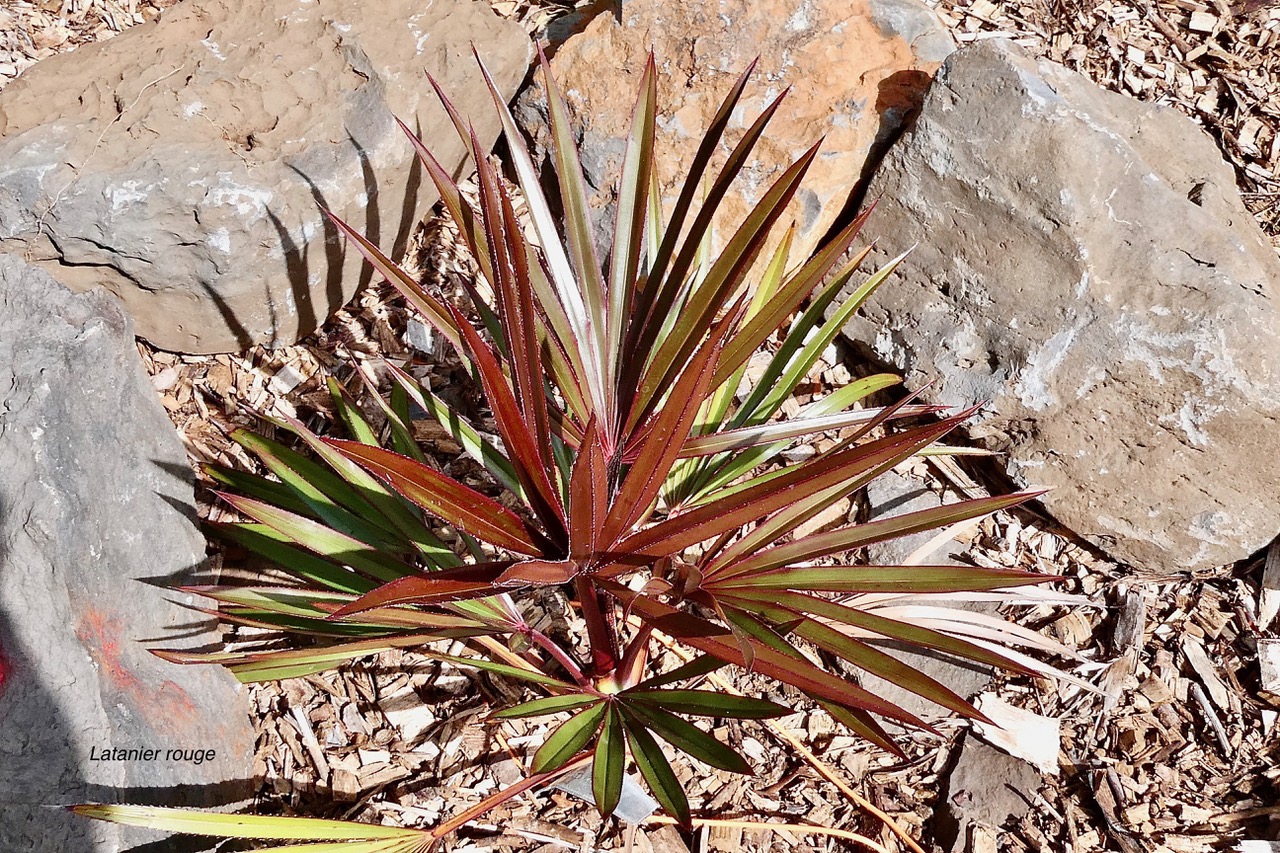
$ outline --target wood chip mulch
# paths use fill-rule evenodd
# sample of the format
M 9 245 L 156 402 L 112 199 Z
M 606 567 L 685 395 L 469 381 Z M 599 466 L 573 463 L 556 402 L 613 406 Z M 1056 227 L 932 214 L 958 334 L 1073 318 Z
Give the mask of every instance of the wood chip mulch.
M 1038 0 L 1031 2 L 994 2 L 990 0 L 928 0 L 961 44 L 993 37 L 1009 38 L 1034 55 L 1047 58 L 1078 71 L 1105 88 L 1174 107 L 1203 125 L 1216 139 L 1225 158 L 1235 167 L 1243 199 L 1273 240 L 1280 238 L 1280 2 L 1269 0 Z
M 978 851 L 1202 851 L 1235 849 L 1241 839 L 1280 839 L 1280 748 L 1276 733 L 1280 674 L 1259 672 L 1259 646 L 1280 648 L 1270 622 L 1280 595 L 1280 552 L 1265 573 L 1262 560 L 1200 573 L 1151 578 L 1107 560 L 1043 517 L 1020 511 L 986 520 L 953 549 L 979 564 L 1026 568 L 1064 575 L 1064 590 L 1088 596 L 1097 607 L 1030 606 L 1007 615 L 1081 650 L 1087 661 L 1071 670 L 1101 690 L 1022 679 L 999 679 L 988 691 L 1005 702 L 1060 724 L 1060 771 L 1023 795 L 1032 806 L 1023 820 L 973 831 L 960 849 Z M 262 811 L 352 818 L 404 826 L 429 826 L 520 777 L 546 721 L 482 723 L 484 713 L 521 695 L 510 683 L 438 663 L 411 652 L 394 652 L 331 672 L 254 688 L 258 740 L 255 767 Z M 561 791 L 517 798 L 443 845 L 467 851 L 592 849 L 768 851 L 873 849 L 853 835 L 890 850 L 908 850 L 895 828 L 930 848 L 940 789 L 954 761 L 959 723 L 944 721 L 939 735 L 903 734 L 904 762 L 843 733 L 821 710 L 797 702 L 798 712 L 771 725 L 735 724 L 721 732 L 762 770 L 749 781 L 676 760 L 696 812 L 709 820 L 688 838 L 656 822 L 628 829 Z M 1177 0 L 1043 0 L 997 3 L 990 0 L 929 0 L 961 43 L 1000 35 L 1081 72 L 1110 89 L 1172 105 L 1206 126 L 1234 166 L 1247 204 L 1280 248 L 1280 3 Z M 360 369 L 377 376 L 385 358 L 402 363 L 423 381 L 456 390 L 457 402 L 485 419 L 462 370 L 386 286 L 372 286 L 298 346 L 221 356 L 179 356 L 138 344 L 152 381 L 195 461 L 250 467 L 251 460 L 227 435 L 235 426 L 254 424 L 253 411 L 296 414 L 320 432 L 335 422 L 324 381 L 332 375 L 367 405 Z M 176 0 L 12 0 L 0 8 L 0 86 L 40 59 L 148 20 Z M 423 225 L 410 260 L 431 286 L 455 297 L 472 270 L 448 225 L 436 216 Z M 903 472 L 943 495 L 980 493 L 981 478 L 943 459 L 905 465 Z M 490 0 L 496 10 L 538 32 L 573 4 L 540 0 Z M 805 394 L 820 394 L 849 380 L 843 352 L 832 352 L 807 380 Z M 422 436 L 443 466 L 467 465 L 440 431 L 421 421 Z M 554 594 L 537 603 L 548 623 L 563 630 L 572 616 Z M 774 688 L 741 674 L 732 686 L 758 695 Z M 205 518 L 221 513 L 203 487 L 197 497 Z M 788 823 L 834 828 L 842 837 L 785 827 Z

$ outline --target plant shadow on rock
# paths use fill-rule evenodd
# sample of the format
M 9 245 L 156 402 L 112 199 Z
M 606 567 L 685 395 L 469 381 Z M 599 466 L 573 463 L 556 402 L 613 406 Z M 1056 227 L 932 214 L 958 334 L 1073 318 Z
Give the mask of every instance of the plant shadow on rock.
M 316 331 L 328 318 L 317 315 L 309 281 L 313 275 L 311 253 L 313 246 L 308 242 L 299 243 L 279 215 L 268 206 L 265 214 L 279 238 L 284 275 L 287 279 L 293 308 L 299 313 L 299 328 Z M 322 217 L 326 302 L 337 310 L 343 306 L 342 291 L 346 246 L 337 229 L 327 217 Z M 421 165 L 414 159 L 409 168 L 392 246 L 394 256 L 403 257 L 421 217 L 417 213 L 416 201 L 422 186 L 423 176 Z M 349 132 L 347 138 L 360 165 L 367 203 L 365 210 L 365 232 L 378 242 L 383 238 L 383 225 L 378 181 L 366 148 Z M 253 344 L 248 330 L 225 298 L 206 283 L 201 286 L 243 349 L 249 349 Z M 288 164 L 288 168 L 305 184 L 320 211 L 329 211 L 329 203 L 316 180 L 297 164 Z M 270 292 L 264 291 L 264 299 L 274 327 L 278 326 L 278 307 Z M 361 266 L 356 293 L 368 286 L 373 279 L 373 269 Z M 276 345 L 292 344 L 294 341 L 274 341 Z

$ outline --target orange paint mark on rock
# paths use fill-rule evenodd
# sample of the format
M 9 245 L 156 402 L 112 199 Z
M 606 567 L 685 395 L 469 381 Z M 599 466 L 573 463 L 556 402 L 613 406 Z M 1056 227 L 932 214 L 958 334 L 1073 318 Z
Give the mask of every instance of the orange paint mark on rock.
M 190 696 L 175 682 L 167 680 L 157 685 L 147 684 L 138 677 L 128 663 L 129 654 L 125 650 L 127 644 L 136 642 L 128 637 L 119 619 L 114 615 L 86 604 L 82 609 L 76 629 L 77 635 L 101 673 L 120 694 L 129 707 L 146 721 L 154 731 L 177 736 L 187 731 L 181 723 L 197 714 L 197 708 Z M 139 645 L 137 652 L 145 655 Z

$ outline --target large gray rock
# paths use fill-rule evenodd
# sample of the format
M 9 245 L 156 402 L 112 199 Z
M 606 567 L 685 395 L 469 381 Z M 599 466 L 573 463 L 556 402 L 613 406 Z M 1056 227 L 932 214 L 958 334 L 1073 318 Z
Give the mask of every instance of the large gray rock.
M 814 143 L 824 138 L 823 147 L 782 221 L 797 221 L 794 258 L 813 250 L 844 207 L 870 155 L 880 150 L 918 106 L 934 70 L 955 45 L 947 30 L 920 0 L 723 0 L 625 0 L 619 14 L 606 10 L 557 48 L 550 65 L 581 135 L 581 157 L 601 229 L 610 234 L 614 221 L 609 209 L 620 170 L 640 76 L 651 49 L 659 66 L 657 150 L 663 200 L 673 206 L 700 141 L 727 91 L 753 60 L 760 61 L 726 135 L 732 144 L 783 89 L 794 85 L 736 184 L 731 189 L 716 220 L 718 245 L 722 246 L 780 173 Z M 542 155 L 549 145 L 545 93 L 540 85 L 530 87 L 517 99 L 517 117 L 533 139 L 535 155 Z M 605 235 L 596 235 L 601 246 L 610 245 Z
M 369 275 L 319 210 L 323 204 L 389 250 L 402 250 L 421 213 L 437 199 L 393 116 L 424 133 L 446 169 L 460 170 L 465 151 L 424 78 L 424 69 L 436 76 L 487 145 L 499 130 L 492 103 L 471 53 L 472 42 L 508 95 L 526 75 L 531 49 L 521 26 L 494 16 L 488 4 L 466 0 L 382 0 L 373 4 L 356 0 L 189 0 L 121 36 L 43 61 L 0 93 L 0 250 L 24 252 L 76 290 L 103 284 L 125 302 L 141 335 L 162 348 L 201 353 L 241 350 L 254 343 L 289 344 L 344 304 Z
M 245 689 L 219 668 L 170 665 L 147 653 L 144 642 L 173 646 L 211 641 L 205 618 L 166 599 L 188 600 L 139 580 L 186 571 L 204 559 L 205 543 L 194 521 L 192 480 L 181 444 L 147 381 L 136 353 L 131 325 L 117 300 L 101 291 L 77 295 L 13 256 L 0 254 L 0 824 L 4 850 L 114 853 L 153 835 L 80 819 L 49 806 L 90 800 L 216 806 L 245 797 L 254 738 Z M 123 761 L 95 759 L 111 748 L 159 750 L 155 756 Z M 212 760 L 168 755 L 173 750 L 213 750 Z
M 1054 63 L 1033 61 L 1005 43 L 986 42 L 955 52 L 942 67 L 913 130 L 893 148 L 871 182 L 869 197 L 881 200 L 867 228 L 881 261 L 918 243 L 917 249 L 846 330 L 876 358 L 904 370 L 913 385 L 940 380 L 925 396 L 954 406 L 990 401 L 971 432 L 1004 454 L 1009 475 L 1019 484 L 1056 486 L 1044 503 L 1057 518 L 1119 559 L 1152 570 L 1192 570 L 1242 559 L 1280 532 L 1280 317 L 1276 302 L 1280 261 L 1239 200 L 1231 172 L 1204 131 L 1173 110 L 1108 93 Z

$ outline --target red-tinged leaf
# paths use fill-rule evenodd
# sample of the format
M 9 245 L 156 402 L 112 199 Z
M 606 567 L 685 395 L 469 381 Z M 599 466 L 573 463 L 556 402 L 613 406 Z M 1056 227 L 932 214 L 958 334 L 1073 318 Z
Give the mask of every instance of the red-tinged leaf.
M 411 604 L 439 604 L 492 594 L 498 591 L 495 586 L 496 580 L 512 564 L 508 561 L 471 565 L 420 575 L 405 577 L 379 587 L 335 611 L 331 617 L 340 619 L 375 608 Z
M 681 681 L 699 679 L 726 666 L 726 662 L 717 659 L 709 655 L 703 655 L 674 669 L 651 678 L 637 685 L 632 689 L 643 690 L 655 688 Z
M 792 712 L 790 708 L 762 699 L 702 690 L 660 689 L 631 689 L 618 694 L 620 700 L 652 705 L 674 713 L 696 716 L 717 717 L 740 719 L 763 719 L 784 716 Z
M 771 416 L 782 404 L 818 360 L 825 349 L 832 343 L 856 310 L 892 273 L 905 257 L 905 253 L 888 262 L 865 281 L 842 303 L 830 311 L 823 323 L 822 317 L 827 307 L 856 271 L 855 261 L 846 266 L 826 290 L 814 299 L 789 334 L 743 408 L 751 411 L 752 420 Z M 765 392 L 763 402 L 756 404 L 760 390 Z
M 361 594 L 374 588 L 377 583 L 340 565 L 294 545 L 295 540 L 264 524 L 206 522 L 223 536 L 266 558 L 302 581 L 342 592 Z
M 469 423 L 437 396 L 424 388 L 405 371 L 388 362 L 385 366 L 390 376 L 414 403 L 433 416 L 458 444 L 490 473 L 498 483 L 519 497 L 523 497 L 523 491 L 510 460 L 500 452 Z
M 395 611 L 370 611 L 360 623 L 335 622 L 315 617 L 300 617 L 287 614 L 278 614 L 246 608 L 225 607 L 215 610 L 196 609 L 201 612 L 244 626 L 282 631 L 297 635 L 309 635 L 322 638 L 339 638 L 393 636 L 407 630 L 424 630 L 427 626 L 396 618 L 383 618 Z M 433 632 L 437 640 L 450 639 L 463 639 L 492 634 L 496 631 L 491 628 L 450 628 Z
M 983 722 L 991 722 L 970 703 L 940 682 L 898 659 L 863 642 L 807 617 L 793 626 L 793 634 L 861 669 L 965 717 Z M 774 606 L 755 600 L 724 595 L 720 600 L 725 604 L 759 614 L 772 623 L 791 620 L 804 614 L 790 607 Z M 787 602 L 793 602 L 792 596 L 787 596 Z
M 480 236 L 473 210 L 463 198 L 451 175 L 445 170 L 427 147 L 412 130 L 397 118 L 397 122 L 408 138 L 420 161 L 426 169 L 446 208 L 466 242 L 486 281 L 493 282 L 492 267 L 485 242 Z M 452 106 L 429 73 L 427 77 L 452 116 Z M 464 134 L 462 141 L 465 146 L 468 140 Z
M 906 755 L 873 716 L 867 711 L 834 704 L 811 694 L 806 694 L 837 719 L 871 742 L 905 759 Z M 771 648 L 786 655 L 801 658 L 801 653 L 784 638 L 809 618 L 802 616 L 776 624 L 776 631 L 744 611 L 730 608 L 726 610 L 727 616 L 744 631 Z
M 199 467 L 209 480 L 221 487 L 225 487 L 250 497 L 256 498 L 299 514 L 309 516 L 314 514 L 309 504 L 298 495 L 296 491 L 277 480 L 206 462 Z
M 660 343 L 642 377 L 628 422 L 629 426 L 640 423 L 683 367 L 714 317 L 737 291 L 763 248 L 772 228 L 799 187 L 804 175 L 819 151 L 816 143 L 775 181 L 739 227 L 675 320 L 670 332 Z
M 810 694 L 806 694 L 836 719 L 842 722 L 870 742 L 903 759 L 907 758 L 906 753 L 898 746 L 874 717 L 865 710 L 849 708 L 823 700 Z M 778 625 L 776 632 L 744 612 L 730 609 L 726 614 L 745 631 L 772 648 L 785 654 L 799 656 L 799 652 L 782 638 L 781 634 L 788 634 L 803 621 L 803 617 Z
M 1032 572 L 971 566 L 941 565 L 924 566 L 839 565 L 815 567 L 790 567 L 737 576 L 714 584 L 716 591 L 783 589 L 808 592 L 872 593 L 945 593 L 990 590 L 1056 581 L 1061 577 Z
M 773 251 L 773 255 L 751 290 L 751 297 L 742 324 L 747 324 L 769 304 L 783 280 L 798 224 L 793 220 Z M 746 363 L 734 370 L 723 382 L 712 382 L 715 389 L 703 409 L 704 422 L 695 428 L 695 436 L 705 435 L 722 428 L 729 418 L 730 412 L 746 374 Z M 670 488 L 676 484 L 670 484 L 666 493 L 668 498 L 684 496 L 692 486 L 692 481 L 702 479 L 706 472 L 708 465 L 699 465 L 699 473 L 694 473 L 690 468 L 690 474 L 678 488 Z M 737 338 L 736 334 L 729 339 Z
M 892 450 L 892 444 L 886 444 L 879 452 L 890 451 L 870 467 L 845 482 L 813 493 L 782 508 L 727 548 L 720 541 L 708 552 L 702 561 L 713 566 L 727 564 L 743 553 L 753 553 L 809 520 L 846 495 L 859 489 L 901 461 L 936 442 L 935 438 L 930 442 L 912 444 L 898 456 Z M 915 407 L 908 405 L 917 392 L 883 409 L 873 410 L 873 417 L 851 435 L 810 461 L 808 465 L 818 465 L 856 446 L 872 430 Z M 724 490 L 720 500 L 727 500 L 749 489 L 767 492 L 768 484 L 787 475 L 784 470 L 761 475 L 757 480 Z M 927 436 L 930 427 L 926 426 L 896 435 L 909 442 L 924 429 Z M 964 420 L 971 410 L 956 416 L 956 420 Z M 862 450 L 870 452 L 876 445 L 868 444 Z
M 632 307 L 643 241 L 648 191 L 654 171 L 654 156 L 657 86 L 654 54 L 650 51 L 639 85 L 639 95 L 635 106 L 618 188 L 613 244 L 610 260 L 609 300 L 607 316 L 606 352 L 610 359 L 608 377 L 616 384 L 625 354 L 623 336 Z M 610 414 L 616 420 L 617 413 Z
M 672 389 L 668 403 L 656 413 L 635 453 L 635 461 L 622 483 L 605 522 L 599 541 L 602 547 L 609 548 L 643 517 L 658 494 L 697 418 L 700 407 L 712 389 L 711 379 L 723 340 L 740 316 L 743 302 L 739 299 L 739 304 L 719 321 Z
M 741 560 L 707 572 L 706 583 L 725 581 L 734 577 L 787 566 L 921 532 L 935 529 L 1009 508 L 1039 497 L 1046 490 L 1036 490 L 1008 495 L 970 500 L 877 520 L 810 536 L 746 556 Z
M 539 44 L 538 53 L 546 90 L 549 124 L 552 138 L 551 153 L 560 190 L 566 243 L 587 312 L 589 342 L 583 344 L 595 349 L 601 356 L 606 355 L 606 289 L 593 238 L 593 230 L 590 219 L 588 193 L 567 106 L 552 76 L 548 60 Z M 606 397 L 614 391 L 616 386 L 605 387 Z
M 430 294 L 416 281 L 384 254 L 370 241 L 335 215 L 326 210 L 325 213 L 343 235 L 355 245 L 368 261 L 390 284 L 394 286 L 417 311 L 430 322 L 435 329 L 461 353 L 462 349 L 458 327 L 444 304 Z
M 657 258 L 650 269 L 648 284 L 635 316 L 638 333 L 627 352 L 649 353 L 658 341 L 663 325 L 676 304 L 680 292 L 696 260 L 700 245 L 707 234 L 730 186 L 786 95 L 784 91 L 768 105 L 736 145 L 707 194 L 669 270 L 667 266 L 677 241 L 682 238 L 683 220 L 702 180 L 702 174 L 753 68 L 754 62 L 739 80 L 722 105 L 698 150 L 678 200 Z M 629 389 L 637 386 L 644 359 L 635 359 L 635 369 L 628 373 L 623 387 Z M 642 418 L 631 416 L 628 421 L 635 423 Z
M 438 99 L 445 110 L 461 142 L 466 147 L 470 133 L 470 125 L 456 107 L 435 78 L 428 72 L 424 72 L 427 79 Z M 483 64 L 473 46 L 473 53 L 483 72 Z
M 650 317 L 662 315 L 663 310 L 655 306 L 656 286 L 664 280 L 680 279 L 684 276 L 667 276 L 666 271 L 684 232 L 684 223 L 702 185 L 705 172 L 713 157 L 719 149 L 723 135 L 729 125 L 747 83 L 758 63 L 758 58 L 750 63 L 727 93 L 699 143 L 678 196 L 662 242 L 655 257 L 650 259 L 649 286 L 643 293 L 648 297 L 637 305 L 636 319 L 647 322 Z M 703 208 L 720 206 L 718 201 L 713 205 L 709 197 L 704 202 Z M 700 238 L 690 237 L 688 241 L 696 245 Z
M 706 474 L 699 479 L 696 488 L 690 490 L 685 500 L 678 502 L 680 510 L 688 505 L 704 503 L 740 491 L 747 483 L 729 485 L 776 456 L 787 447 L 787 443 L 780 442 L 750 449 L 708 462 Z M 797 416 L 799 420 L 841 413 L 875 391 L 897 384 L 902 380 L 887 374 L 879 374 L 853 382 L 804 407 Z
M 364 361 L 356 361 L 356 372 L 362 381 L 369 396 L 383 413 L 391 433 L 392 447 L 396 452 L 425 464 L 426 457 L 411 431 L 408 409 L 408 398 L 403 387 L 393 384 L 389 395 L 382 394 L 379 388 L 379 381 L 369 363 Z
M 750 775 L 752 771 L 750 765 L 736 751 L 684 720 L 658 708 L 635 703 L 626 703 L 621 706 L 631 728 L 636 729 L 644 727 L 652 730 L 673 746 L 708 765 L 730 772 Z
M 574 758 L 585 748 L 602 724 L 609 704 L 599 699 L 595 704 L 588 707 L 560 725 L 536 752 L 532 762 L 533 773 L 543 773 L 555 770 L 565 765 Z
M 610 702 L 596 748 L 592 768 L 592 787 L 595 803 L 602 816 L 609 817 L 616 808 L 622 791 L 626 757 L 624 736 L 621 717 L 614 704 Z
M 818 704 L 834 719 L 843 724 L 859 736 L 873 744 L 904 760 L 908 760 L 908 755 L 892 738 L 872 715 L 864 711 L 847 708 L 819 700 Z
M 315 650 L 309 649 L 286 652 L 273 652 L 251 655 L 243 662 L 226 664 L 241 682 L 271 680 L 300 676 L 331 669 L 347 660 L 396 648 L 414 648 L 415 652 L 429 658 L 483 670 L 511 678 L 569 691 L 577 689 L 574 685 L 532 669 L 528 669 L 479 658 L 467 658 L 433 652 L 424 645 L 440 639 L 434 633 L 377 638 Z
M 601 443 L 596 420 L 593 416 L 586 428 L 572 472 L 569 494 L 569 516 L 570 556 L 577 560 L 585 559 L 600 548 L 598 539 L 609 509 L 609 493 L 607 464 Z
M 588 394 L 585 378 L 587 373 L 583 356 L 580 350 L 580 336 L 576 333 L 567 313 L 558 297 L 538 252 L 529 242 L 525 240 L 526 266 L 534 296 L 534 306 L 540 317 L 542 330 L 548 352 L 546 362 L 564 398 L 567 410 L 582 424 L 591 418 L 591 408 L 587 402 Z
M 378 434 L 357 404 L 344 387 L 334 376 L 328 376 L 326 382 L 332 403 L 344 427 L 353 439 L 362 443 L 376 446 L 380 444 Z
M 249 605 L 304 615 L 327 615 L 334 608 L 355 599 L 355 595 L 304 588 L 271 586 L 225 586 L 194 584 L 177 587 L 177 591 L 203 596 L 222 603 Z
M 385 554 L 380 550 L 310 519 L 286 511 L 264 502 L 245 497 L 223 493 L 215 493 L 235 509 L 280 533 L 289 540 L 333 561 L 350 566 L 380 580 L 390 580 L 415 572 L 412 567 Z
M 679 821 L 682 826 L 687 826 L 692 822 L 688 800 L 679 781 L 658 744 L 642 725 L 633 723 L 624 716 L 624 726 L 628 743 L 637 767 L 655 797 L 665 810 Z
M 875 204 L 858 216 L 787 280 L 761 311 L 754 315 L 728 343 L 723 357 L 717 369 L 716 384 L 722 383 L 750 357 L 789 317 L 826 277 L 859 234 Z M 855 269 L 870 252 L 869 247 L 858 254 L 849 264 Z
M 580 573 L 581 567 L 576 561 L 568 560 L 551 561 L 534 559 L 517 562 L 504 571 L 495 581 L 495 585 L 501 587 L 544 586 L 567 583 Z
M 857 461 L 847 470 L 844 478 L 834 478 L 823 486 L 819 477 L 812 478 L 812 489 L 805 487 L 798 489 L 788 505 L 770 509 L 771 515 L 739 539 L 711 558 L 703 558 L 710 568 L 730 563 L 741 555 L 754 553 L 817 515 L 842 497 L 863 487 L 922 448 L 928 446 L 967 418 L 972 411 L 965 411 L 951 419 L 907 430 L 880 440 L 823 455 L 802 466 L 820 469 L 826 463 L 847 454 Z M 788 478 L 786 474 L 772 481 L 776 487 Z M 768 483 L 762 485 L 761 491 L 767 491 Z
M 552 430 L 554 435 L 562 441 L 566 447 L 576 452 L 584 440 L 584 430 L 563 412 L 554 408 L 550 410 Z M 585 421 L 590 422 L 590 416 Z
M 551 482 L 534 438 L 522 417 L 519 405 L 490 346 L 483 341 L 461 314 L 451 307 L 479 372 L 485 394 L 506 447 L 529 501 L 530 507 L 547 528 L 547 536 L 558 546 L 567 545 L 567 529 L 558 491 Z
M 551 465 L 546 395 L 544 391 L 540 344 L 537 332 L 537 317 L 534 310 L 524 242 L 509 199 L 492 168 L 485 162 L 477 171 L 480 201 L 485 223 L 485 232 L 496 278 L 494 285 L 501 306 L 500 317 L 508 349 L 516 399 L 524 422 L 532 434 L 532 447 L 543 470 Z M 473 154 L 483 161 L 483 149 L 473 132 L 470 138 Z
M 556 225 L 556 220 L 543 192 L 539 173 L 534 165 L 523 136 L 507 106 L 506 99 L 499 91 L 477 52 L 476 57 L 503 127 L 503 132 L 540 246 L 547 261 L 548 272 L 566 317 L 574 330 L 574 336 L 583 346 L 589 340 L 587 314 L 583 299 Z M 598 380 L 602 378 L 597 362 L 586 365 Z M 584 356 L 595 352 L 590 347 Z M 588 382 L 589 388 L 597 383 Z
M 877 409 L 875 417 L 852 434 L 841 440 L 838 444 L 826 451 L 827 454 L 838 452 L 861 441 L 875 429 L 886 423 L 897 418 L 903 410 L 909 407 L 913 408 L 914 401 L 919 398 L 932 383 L 928 383 L 917 390 L 909 392 L 905 397 L 889 406 Z M 933 414 L 948 410 L 946 406 L 932 406 Z M 976 408 L 963 411 L 958 417 L 966 416 L 977 409 Z
M 562 692 L 572 692 L 580 689 L 575 685 L 544 673 L 518 658 L 513 659 L 523 662 L 524 666 L 514 666 L 483 658 L 470 658 L 425 651 L 419 652 L 427 657 L 448 662 L 458 666 L 471 667 L 479 669 L 506 677 L 546 686 Z
M 449 523 L 500 548 L 527 555 L 543 554 L 547 540 L 501 504 L 423 464 L 383 449 L 341 440 L 327 440 L 328 444 L 348 458 L 360 464 L 416 504 Z
M 844 624 L 894 640 L 944 652 L 1002 669 L 1026 675 L 1039 674 L 986 647 L 928 628 L 881 616 L 853 607 L 802 593 L 772 590 L 768 591 L 738 591 L 732 595 L 740 602 L 750 602 L 757 608 L 783 607 L 794 612 L 801 612 Z
M 806 660 L 782 653 L 752 638 L 754 653 L 751 670 L 791 685 L 820 698 L 853 708 L 861 708 L 904 723 L 913 727 L 933 731 L 922 720 L 858 686 L 822 670 Z M 681 642 L 715 657 L 740 666 L 746 666 L 746 661 L 733 636 L 725 629 L 656 601 L 640 596 L 623 586 L 609 581 L 601 581 L 600 586 L 623 602 L 630 605 L 634 613 Z M 684 631 L 684 626 L 693 624 L 696 630 Z M 697 623 L 702 623 L 707 629 L 696 629 Z
M 519 379 L 520 401 L 527 422 L 532 425 L 535 446 L 539 448 L 547 468 L 552 468 L 554 460 L 550 441 L 548 399 L 545 389 L 542 359 L 542 345 L 539 334 L 540 318 L 536 311 L 530 276 L 529 257 L 511 201 L 504 185 L 499 184 L 498 189 L 509 243 L 508 248 L 512 266 L 513 304 L 504 314 L 511 318 L 511 342 L 513 357 L 513 370 Z
M 242 682 L 264 681 L 314 673 L 333 668 L 346 661 L 396 648 L 419 646 L 433 642 L 438 638 L 432 633 L 424 633 L 375 638 L 317 648 L 280 651 L 214 652 L 197 652 L 151 649 L 151 653 L 169 662 L 182 664 L 215 663 L 225 666 Z
M 297 419 L 286 415 L 278 417 L 266 417 L 267 421 L 298 436 L 323 461 L 332 468 L 370 505 L 417 547 L 430 566 L 445 568 L 458 564 L 459 560 L 427 527 L 418 511 L 359 465 L 342 455 Z
M 729 496 L 695 507 L 632 535 L 619 544 L 621 550 L 660 556 L 680 552 L 693 545 L 795 505 L 814 495 L 825 494 L 848 483 L 850 490 L 866 473 L 889 467 L 958 426 L 968 414 L 963 415 L 812 460 Z M 737 553 L 738 542 L 727 553 Z M 721 564 L 718 560 L 710 565 L 713 569 Z M 752 532 L 753 540 L 760 538 Z

